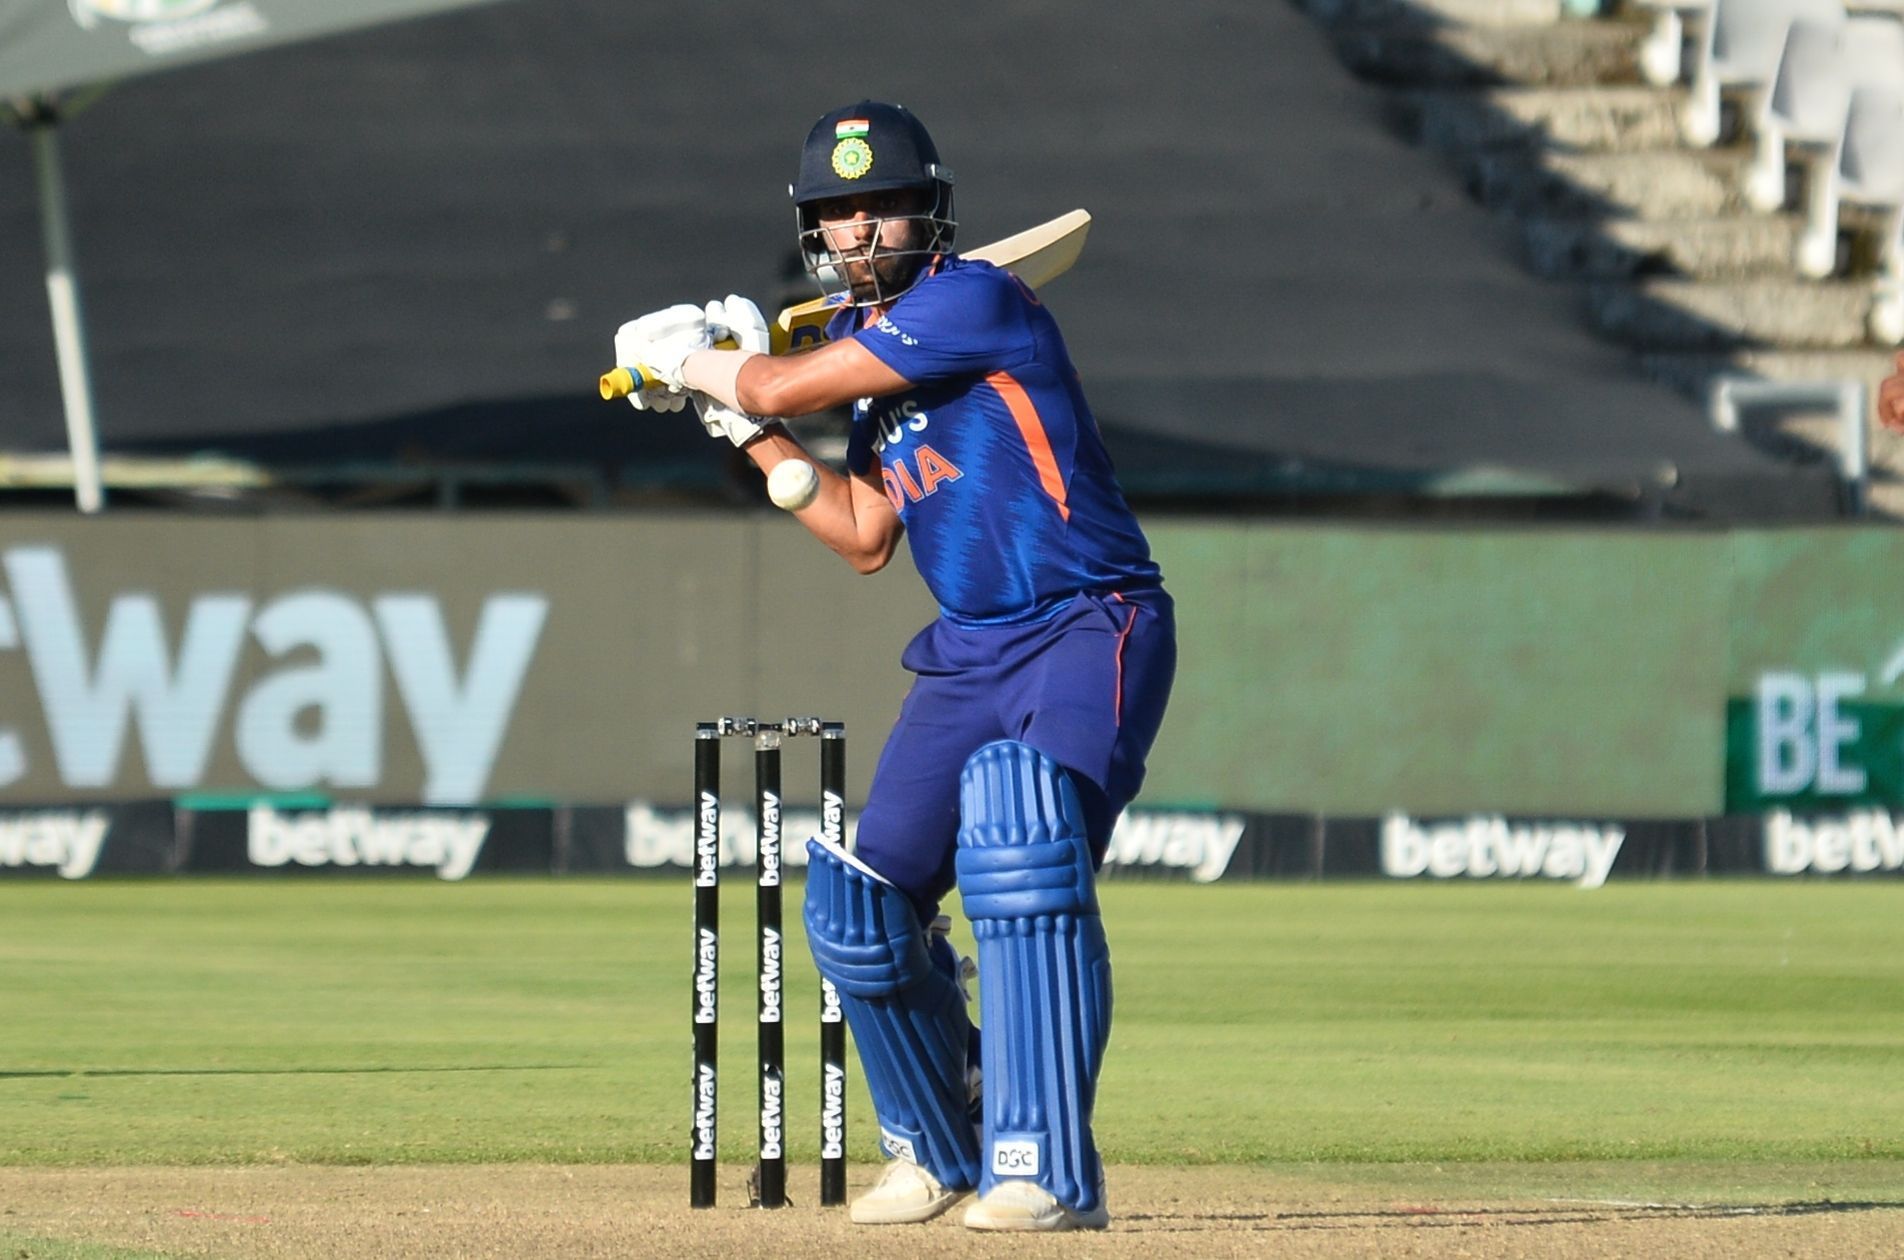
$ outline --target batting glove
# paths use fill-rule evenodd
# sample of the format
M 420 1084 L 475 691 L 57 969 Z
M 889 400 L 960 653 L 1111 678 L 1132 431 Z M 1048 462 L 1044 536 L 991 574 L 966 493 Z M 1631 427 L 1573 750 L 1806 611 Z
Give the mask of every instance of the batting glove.
M 770 337 L 765 319 L 756 304 L 747 298 L 730 294 L 726 299 L 707 302 L 704 317 L 710 341 L 733 340 L 740 350 L 758 353 L 769 353 Z M 695 394 L 702 421 L 710 436 L 724 437 L 737 447 L 743 446 L 761 431 L 760 421 L 705 394 Z
M 680 376 L 681 365 L 689 354 L 710 344 L 704 308 L 690 304 L 678 304 L 625 323 L 618 329 L 615 339 L 616 364 L 632 368 L 638 366 L 665 384 L 667 389 L 638 389 L 627 396 L 637 410 L 678 411 L 688 402 Z

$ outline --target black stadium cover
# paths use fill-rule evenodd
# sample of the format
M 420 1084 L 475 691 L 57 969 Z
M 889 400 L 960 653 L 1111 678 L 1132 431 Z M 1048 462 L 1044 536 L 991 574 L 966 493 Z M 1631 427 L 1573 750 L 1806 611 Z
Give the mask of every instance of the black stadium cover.
M 68 186 L 93 339 L 102 446 L 108 453 L 213 451 L 273 464 L 568 460 L 649 476 L 719 470 L 723 456 L 682 417 L 639 416 L 590 392 L 619 321 L 665 303 L 746 291 L 768 306 L 812 292 L 787 275 L 793 219 L 784 194 L 806 126 L 824 110 L 863 95 L 903 100 L 926 120 L 958 176 L 961 241 L 978 244 L 1081 205 L 1096 219 L 1083 261 L 1048 290 L 1126 480 L 1137 495 L 1262 497 L 1327 490 L 1590 492 L 1719 519 L 1831 513 L 1822 475 L 1797 473 L 1712 430 L 1695 406 L 1634 376 L 1622 354 L 1588 336 L 1569 289 L 1532 280 L 1515 264 L 1504 229 L 1464 199 L 1448 171 L 1389 132 L 1378 93 L 1352 80 L 1296 7 L 1245 0 L 1184 0 L 1159 22 L 1085 0 L 914 7 L 853 2 L 649 6 L 618 0 L 540 0 L 369 30 L 128 82 L 66 126 Z M 28 182 L 0 170 L 0 449 L 55 452 L 65 447 Z M 40 52 L 77 40 L 82 11 L 133 57 L 140 10 L 183 8 L 189 0 L 0 0 L 0 83 L 29 88 Z M 370 13 L 382 4 L 191 0 L 204 24 Z
M 354 28 L 482 2 L 486 0 L 329 0 L 321 6 L 289 0 L 0 0 L 0 99 L 32 138 L 46 265 L 46 280 L 77 504 L 85 512 L 103 507 L 89 363 L 56 128 L 72 93 L 93 90 L 114 80 Z

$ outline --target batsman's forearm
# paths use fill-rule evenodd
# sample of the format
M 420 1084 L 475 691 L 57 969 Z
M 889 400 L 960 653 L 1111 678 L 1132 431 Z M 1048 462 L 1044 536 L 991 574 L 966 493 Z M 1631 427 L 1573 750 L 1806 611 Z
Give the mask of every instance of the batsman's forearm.
M 859 398 L 883 396 L 909 387 L 909 383 L 855 340 L 835 341 L 815 350 L 780 356 L 759 355 L 740 365 L 735 377 L 741 410 L 753 415 L 805 416 L 850 403 Z
M 769 414 L 752 412 L 739 401 L 738 376 L 748 361 L 759 356 L 754 351 L 710 349 L 693 352 L 682 362 L 681 376 L 688 388 L 708 395 L 730 408 L 750 414 Z
M 888 509 L 882 494 L 867 504 L 853 479 L 841 476 L 817 461 L 783 428 L 773 424 L 743 449 L 765 475 L 785 459 L 800 459 L 813 465 L 820 481 L 819 492 L 810 504 L 792 513 L 819 540 L 861 573 L 873 573 L 884 567 L 894 553 L 899 533 L 898 517 Z

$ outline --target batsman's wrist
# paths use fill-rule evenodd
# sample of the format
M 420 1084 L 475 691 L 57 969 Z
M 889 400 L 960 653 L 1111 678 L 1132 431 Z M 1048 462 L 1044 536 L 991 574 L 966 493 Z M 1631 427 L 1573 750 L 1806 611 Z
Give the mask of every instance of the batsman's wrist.
M 759 444 L 762 440 L 772 438 L 791 438 L 790 432 L 781 420 L 776 418 L 764 418 L 759 421 L 756 431 L 737 444 L 741 449 L 746 450 Z
M 680 374 L 687 388 L 706 394 L 733 410 L 745 413 L 746 409 L 738 402 L 737 387 L 738 375 L 747 361 L 755 356 L 755 352 L 735 350 L 705 349 L 693 352 L 683 362 Z

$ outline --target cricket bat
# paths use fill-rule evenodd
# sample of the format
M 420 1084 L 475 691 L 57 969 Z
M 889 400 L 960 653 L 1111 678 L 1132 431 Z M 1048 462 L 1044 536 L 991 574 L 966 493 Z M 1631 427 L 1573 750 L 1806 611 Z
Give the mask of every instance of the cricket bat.
M 960 251 L 963 257 L 984 261 L 1012 272 L 1034 290 L 1067 272 L 1081 255 L 1092 219 L 1088 212 L 1079 208 L 1034 227 L 968 251 Z M 770 325 L 771 353 L 781 355 L 822 345 L 825 326 L 837 309 L 823 296 L 783 309 Z M 598 389 L 603 400 L 619 399 L 639 388 L 652 387 L 652 377 L 641 364 L 620 366 L 601 376 Z M 730 340 L 719 344 L 721 348 L 735 348 Z

